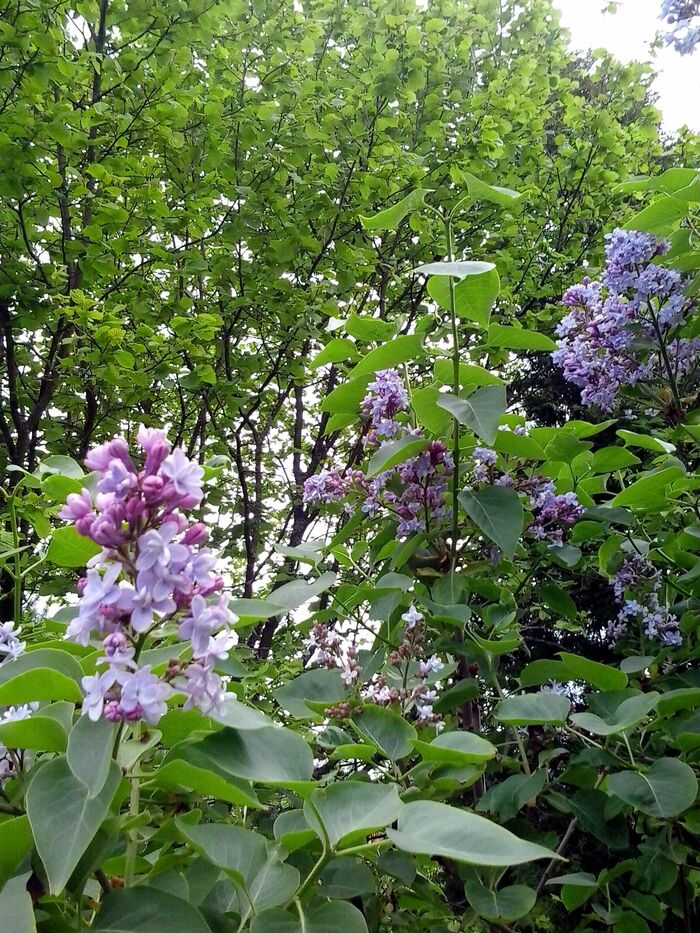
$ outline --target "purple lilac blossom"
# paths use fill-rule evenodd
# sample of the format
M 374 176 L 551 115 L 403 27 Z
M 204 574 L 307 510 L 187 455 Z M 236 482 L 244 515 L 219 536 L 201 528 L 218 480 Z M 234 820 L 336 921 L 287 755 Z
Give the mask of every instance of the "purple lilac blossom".
M 222 588 L 222 579 L 214 571 L 215 555 L 203 546 L 208 536 L 201 522 L 190 522 L 181 511 L 201 502 L 203 469 L 178 448 L 172 449 L 163 431 L 141 427 L 137 436 L 141 452 L 139 457 L 131 457 L 125 439 L 117 437 L 89 452 L 85 463 L 98 473 L 95 498 L 85 489 L 70 496 L 59 516 L 74 523 L 78 532 L 103 546 L 102 552 L 90 562 L 85 578 L 78 582 L 79 601 L 76 616 L 69 624 L 65 636 L 86 646 L 96 637 L 102 639 L 103 655 L 97 659 L 98 673 L 83 678 L 84 697 L 82 712 L 94 720 L 105 718 L 114 722 L 131 722 L 141 719 L 155 725 L 166 711 L 168 701 L 178 693 L 186 694 L 185 707 L 194 706 L 207 713 L 220 707 L 226 694 L 223 682 L 214 669 L 217 662 L 226 658 L 237 638 L 230 628 L 236 619 L 223 598 L 208 599 Z M 167 670 L 159 677 L 146 665 L 139 666 L 137 658 L 146 638 L 159 639 L 176 625 L 189 644 L 192 661 L 179 661 L 183 646 L 175 646 Z
M 616 619 L 608 623 L 606 635 L 613 642 L 641 633 L 648 638 L 659 642 L 666 647 L 682 645 L 682 637 L 679 630 L 677 617 L 665 606 L 661 604 L 659 597 L 662 582 L 661 573 L 650 561 L 639 555 L 628 556 L 610 581 L 618 601 L 622 603 Z
M 19 638 L 13 620 L 5 623 L 0 624 L 0 667 L 10 664 L 24 653 L 27 644 Z M 0 741 L 0 784 L 6 779 L 12 777 L 15 773 L 22 760 L 15 751 L 7 748 Z M 25 719 L 31 716 L 38 707 L 38 703 L 28 703 L 15 706 L 0 707 L 0 725 Z
M 661 15 L 670 27 L 664 37 L 666 44 L 672 45 L 679 54 L 683 55 L 692 53 L 700 41 L 700 0 L 662 0 Z
M 584 279 L 583 283 L 569 287 L 561 302 L 569 311 L 557 327 L 558 349 L 552 353 L 552 359 L 562 370 L 565 378 L 581 389 L 581 399 L 584 404 L 595 405 L 607 412 L 615 409 L 622 389 L 647 381 L 668 381 L 670 377 L 661 349 L 666 353 L 676 381 L 691 375 L 697 363 L 700 339 L 679 337 L 676 333 L 692 305 L 684 296 L 681 275 L 654 263 L 655 259 L 667 251 L 669 245 L 648 233 L 618 229 L 606 236 L 606 263 L 601 282 Z
M 395 420 L 395 415 L 408 409 L 409 399 L 404 384 L 396 370 L 388 369 L 375 372 L 375 380 L 368 384 L 368 393 L 361 403 L 361 407 L 364 414 L 369 415 L 372 423 L 372 429 L 377 438 L 391 438 L 396 436 L 402 428 Z

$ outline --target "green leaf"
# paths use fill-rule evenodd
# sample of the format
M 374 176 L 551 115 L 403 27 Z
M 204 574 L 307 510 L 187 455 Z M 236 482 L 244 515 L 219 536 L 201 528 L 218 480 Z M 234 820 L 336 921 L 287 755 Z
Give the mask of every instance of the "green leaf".
M 263 620 L 278 615 L 284 614 L 285 610 L 283 606 L 267 600 L 255 598 L 236 598 L 229 601 L 229 609 L 237 615 L 240 619 Z
M 348 844 L 359 842 L 369 833 L 383 828 L 396 820 L 403 805 L 399 798 L 397 785 L 348 780 L 315 790 L 304 803 L 304 815 L 309 826 L 313 828 L 322 842 L 327 837 L 330 847 L 335 850 L 343 840 Z
M 680 688 L 666 692 L 660 696 L 656 708 L 658 716 L 665 718 L 673 715 L 680 710 L 691 709 L 700 706 L 700 688 L 696 687 L 689 688 Z M 655 659 L 644 659 L 650 663 Z M 646 663 L 645 667 L 650 666 Z
M 462 388 L 471 385 L 475 386 L 494 385 L 502 385 L 503 381 L 500 377 L 481 366 L 459 362 L 459 381 Z M 433 370 L 436 381 L 445 385 L 453 386 L 453 364 L 451 360 L 444 358 L 440 358 L 435 361 Z
M 26 815 L 22 815 L 0 822 L 0 888 L 11 878 L 33 846 L 33 840 L 29 821 Z
M 94 722 L 84 715 L 79 717 L 69 734 L 66 759 L 73 774 L 87 789 L 89 799 L 97 796 L 108 779 L 116 731 L 116 726 L 103 719 Z
M 512 866 L 539 859 L 551 859 L 557 857 L 551 850 L 519 838 L 504 828 L 469 811 L 433 801 L 416 801 L 405 804 L 399 817 L 398 830 L 388 829 L 386 834 L 398 848 L 414 853 L 445 857 L 472 864 L 499 867 Z
M 635 695 L 624 700 L 606 720 L 595 714 L 587 712 L 575 713 L 571 715 L 571 721 L 577 726 L 595 734 L 607 736 L 621 732 L 635 725 L 643 720 L 656 705 L 660 695 L 653 691 L 649 693 Z
M 532 438 L 525 435 L 518 435 L 510 431 L 499 430 L 496 435 L 493 447 L 499 452 L 503 453 L 523 459 L 543 461 L 547 459 L 547 455 L 540 444 Z
M 485 887 L 476 876 L 465 882 L 465 893 L 471 907 L 476 911 L 479 916 L 492 921 L 500 920 L 509 923 L 522 918 L 532 910 L 537 898 L 536 892 L 532 888 L 522 885 L 508 886 L 495 891 Z
M 543 334 L 523 328 L 497 324 L 491 324 L 488 329 L 487 345 L 494 347 L 540 351 L 555 351 L 558 345 L 550 338 Z
M 360 859 L 342 856 L 333 858 L 322 872 L 319 879 L 321 883 L 321 893 L 325 896 L 331 898 L 353 898 L 375 893 L 374 875 L 368 865 Z
M 213 824 L 191 825 L 181 819 L 177 823 L 181 835 L 210 861 L 227 872 L 236 885 L 245 888 L 245 894 L 239 905 L 247 912 L 250 907 L 257 912 L 286 903 L 293 895 L 299 885 L 300 877 L 297 869 L 280 861 L 278 848 L 259 833 L 241 827 L 228 824 Z
M 65 758 L 61 757 L 45 763 L 34 773 L 27 792 L 27 813 L 38 852 L 45 869 L 51 894 L 60 894 L 106 815 L 121 778 L 121 772 L 115 763 L 110 764 L 110 773 L 101 791 L 96 797 L 90 798 L 86 787 L 72 773 Z
M 418 423 L 429 430 L 434 435 L 439 436 L 448 434 L 452 420 L 448 412 L 437 406 L 437 402 L 442 393 L 436 386 L 429 386 L 413 391 L 411 398 L 411 405 L 416 416 Z
M 537 594 L 549 608 L 563 617 L 572 620 L 576 618 L 577 612 L 577 606 L 569 594 L 560 587 L 555 584 L 548 584 L 538 588 Z
M 609 775 L 606 785 L 607 790 L 631 806 L 649 815 L 661 818 L 671 818 L 681 813 L 694 804 L 698 790 L 698 782 L 692 769 L 686 763 L 674 758 L 662 758 L 655 761 L 646 773 L 627 771 Z
M 307 706 L 306 701 L 325 702 L 329 706 L 333 706 L 346 697 L 347 690 L 343 683 L 338 669 L 328 669 L 318 668 L 303 673 L 274 691 L 273 695 L 279 704 L 296 718 L 301 719 L 310 719 L 317 715 Z
M 268 727 L 259 729 L 241 730 L 226 728 L 211 734 L 196 742 L 186 743 L 173 749 L 166 761 L 181 757 L 199 768 L 210 769 L 223 776 L 239 777 L 256 782 L 291 786 L 311 779 L 313 770 L 313 757 L 307 742 L 298 734 L 288 729 L 279 727 Z
M 236 805 L 254 808 L 260 807 L 260 803 L 249 784 L 229 776 L 222 776 L 213 766 L 202 768 L 182 759 L 174 759 L 161 764 L 147 782 L 148 786 L 153 785 L 172 790 L 188 789 L 202 796 L 210 797 Z
M 470 196 L 475 199 L 482 200 L 486 200 L 501 206 L 509 206 L 513 205 L 523 198 L 523 194 L 509 188 L 489 184 L 484 182 L 469 172 L 462 172 L 461 176 L 466 183 Z
M 89 539 L 79 534 L 73 525 L 54 529 L 46 554 L 46 559 L 60 567 L 72 568 L 85 566 L 90 559 L 100 552 L 101 548 Z
M 350 340 L 346 338 L 334 338 L 319 352 L 309 364 L 312 370 L 314 370 L 324 365 L 338 362 L 346 359 L 357 358 L 358 354 L 355 344 Z
M 506 409 L 506 395 L 504 386 L 491 385 L 480 388 L 466 399 L 459 398 L 449 393 L 443 393 L 437 401 L 438 405 L 451 413 L 459 423 L 470 428 L 480 437 L 490 444 L 494 442 L 496 437 L 498 424 Z
M 394 330 L 394 326 L 390 323 L 379 318 L 363 315 L 357 315 L 353 313 L 348 318 L 343 324 L 344 328 L 348 334 L 363 342 L 386 341 L 393 335 Z
M 686 216 L 689 204 L 670 196 L 662 196 L 636 214 L 623 225 L 623 229 L 643 231 L 659 235 L 667 233 L 672 229 L 677 221 Z
M 43 476 L 46 475 L 58 475 L 76 480 L 83 480 L 85 477 L 85 473 L 80 464 L 70 457 L 61 455 L 51 455 L 40 462 L 38 469 L 38 473 Z
M 15 877 L 8 881 L 0 891 L 0 916 L 3 928 L 8 933 L 36 933 L 36 927 L 32 899 L 26 886 L 31 874 L 29 872 L 23 875 Z
M 399 760 L 412 752 L 412 743 L 417 737 L 415 728 L 401 716 L 391 710 L 382 707 L 369 705 L 353 717 L 352 722 L 353 726 L 362 737 L 373 744 L 385 754 L 390 760 Z
M 676 448 L 672 443 L 647 435 L 637 433 L 624 429 L 620 429 L 616 433 L 625 443 L 628 446 L 657 451 L 661 453 L 673 453 Z
M 584 680 L 601 690 L 613 690 L 624 689 L 627 685 L 628 679 L 626 674 L 620 669 L 593 661 L 589 659 L 565 652 L 559 652 L 559 656 L 570 673 L 570 679 Z
M 630 506 L 634 508 L 655 508 L 666 501 L 665 491 L 672 482 L 684 475 L 684 471 L 680 467 L 672 466 L 647 475 L 640 478 L 617 494 L 612 501 L 612 506 Z
M 325 398 L 321 405 L 321 411 L 332 413 L 349 413 L 359 417 L 361 403 L 367 393 L 367 386 L 372 377 L 372 372 L 368 372 L 359 378 L 353 378 L 338 386 Z
M 386 443 L 379 447 L 370 459 L 366 475 L 369 478 L 374 476 L 420 454 L 427 444 L 426 438 L 418 438 L 408 435 L 397 440 Z
M 99 933 L 211 933 L 210 928 L 198 910 L 185 900 L 168 892 L 143 885 L 137 887 L 116 889 L 109 892 L 102 898 L 99 911 L 91 929 Z
M 465 491 L 459 494 L 459 502 L 467 514 L 490 540 L 494 541 L 507 558 L 512 558 L 522 533 L 523 521 L 523 510 L 518 494 L 511 488 L 493 485 L 487 485 L 472 491 Z
M 491 310 L 500 291 L 500 280 L 495 267 L 465 277 L 455 286 L 455 309 L 458 317 L 476 322 L 483 327 L 488 327 Z M 429 295 L 444 310 L 451 311 L 449 276 L 443 275 L 434 275 L 428 280 L 427 289 Z
M 294 580 L 277 588 L 270 594 L 276 605 L 282 606 L 285 611 L 290 612 L 299 608 L 311 599 L 326 591 L 336 582 L 337 576 L 334 572 L 329 571 L 322 574 L 317 578 L 312 580 Z
M 616 446 L 612 446 L 599 449 L 593 455 L 590 461 L 590 469 L 592 473 L 611 473 L 620 469 L 625 469 L 640 463 L 640 459 L 625 448 Z
M 361 376 L 375 373 L 376 371 L 394 367 L 398 364 L 411 361 L 422 354 L 423 334 L 417 333 L 409 335 L 402 335 L 372 350 L 359 361 L 349 374 L 349 379 L 353 380 Z M 341 410 L 339 409 L 323 409 L 327 410 Z M 326 401 L 332 397 L 330 395 Z
M 242 730 L 266 728 L 275 725 L 274 721 L 260 710 L 239 701 L 235 696 L 228 694 L 219 710 L 212 710 L 208 716 L 213 721 L 232 728 Z
M 476 261 L 447 261 L 445 262 L 433 262 L 420 265 L 412 270 L 412 274 L 420 274 L 432 276 L 449 277 L 460 279 L 471 276 L 480 276 L 495 269 L 495 264 L 490 262 Z
M 500 701 L 494 715 L 497 720 L 514 726 L 539 724 L 544 725 L 563 725 L 566 721 L 570 707 L 570 702 L 566 697 L 553 693 L 539 692 L 507 697 Z
M 413 211 L 421 208 L 424 203 L 426 195 L 432 190 L 416 188 L 394 205 L 370 217 L 359 215 L 360 222 L 366 231 L 371 232 L 396 229 L 404 218 Z
M 478 735 L 463 731 L 451 731 L 437 736 L 432 742 L 414 741 L 413 745 L 424 760 L 459 765 L 485 762 L 495 757 L 497 750 L 490 742 Z
M 55 719 L 37 714 L 25 719 L 6 722 L 0 724 L 0 742 L 8 748 L 41 751 L 61 752 L 65 751 L 67 739 L 66 733 L 60 723 Z
M 361 912 L 354 906 L 344 901 L 332 901 L 303 914 L 303 923 L 295 915 L 280 909 L 268 910 L 254 917 L 251 926 L 251 933 L 329 933 L 329 931 L 342 931 L 342 933 L 368 933 L 367 924 Z
M 33 651 L 29 651 L 18 658 L 0 666 L 0 705 L 14 705 L 45 700 L 67 700 L 78 702 L 82 700 L 82 692 L 78 685 L 83 676 L 83 672 L 77 660 L 69 652 L 53 649 L 38 649 Z

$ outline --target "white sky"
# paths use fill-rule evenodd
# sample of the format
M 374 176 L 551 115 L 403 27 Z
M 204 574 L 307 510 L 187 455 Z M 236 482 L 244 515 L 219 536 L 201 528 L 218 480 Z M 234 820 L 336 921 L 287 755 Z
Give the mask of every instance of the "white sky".
M 700 46 L 694 54 L 682 56 L 666 46 L 652 55 L 648 48 L 658 30 L 663 29 L 664 23 L 658 19 L 662 0 L 621 0 L 616 13 L 612 15 L 602 12 L 606 0 L 554 0 L 554 4 L 562 12 L 561 23 L 571 31 L 572 45 L 575 49 L 606 48 L 622 61 L 652 61 L 658 74 L 653 88 L 659 96 L 657 104 L 663 115 L 664 128 L 672 132 L 686 125 L 694 131 L 700 131 Z

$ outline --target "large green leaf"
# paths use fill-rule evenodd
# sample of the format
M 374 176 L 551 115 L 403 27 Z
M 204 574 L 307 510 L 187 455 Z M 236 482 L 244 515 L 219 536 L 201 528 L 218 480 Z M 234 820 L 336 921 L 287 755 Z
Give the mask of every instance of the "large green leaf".
M 334 338 L 328 342 L 325 346 L 314 358 L 309 365 L 314 370 L 324 365 L 335 363 L 347 359 L 357 359 L 358 353 L 356 345 L 350 340 L 346 338 Z
M 461 730 L 443 733 L 429 743 L 422 741 L 414 741 L 415 748 L 425 760 L 458 765 L 484 762 L 496 756 L 497 750 L 489 741 L 478 735 Z
M 570 674 L 570 679 L 577 679 L 586 681 L 601 690 L 615 690 L 622 689 L 627 686 L 628 680 L 627 675 L 620 669 L 566 652 L 559 652 L 559 655 Z
M 99 933 L 211 933 L 210 928 L 198 910 L 186 900 L 168 892 L 143 885 L 136 887 L 112 890 L 103 897 L 97 917 L 90 929 Z
M 488 329 L 487 344 L 492 347 L 541 351 L 552 351 L 556 349 L 556 343 L 546 335 L 524 328 L 498 324 L 491 324 Z
M 27 792 L 27 813 L 38 852 L 45 869 L 51 894 L 60 894 L 84 852 L 99 828 L 108 811 L 121 777 L 119 769 L 115 763 L 111 763 L 108 777 L 98 796 L 90 797 L 87 787 L 73 775 L 65 758 L 60 757 L 43 764 L 34 774 Z
M 29 873 L 10 879 L 0 890 L 0 924 L 7 933 L 36 933 L 36 926 L 32 899 L 27 889 L 27 883 L 30 877 Z
M 101 547 L 97 545 L 91 540 L 79 534 L 73 525 L 56 528 L 52 534 L 46 554 L 46 559 L 60 567 L 71 568 L 84 567 L 91 558 L 100 553 Z
M 29 718 L 0 723 L 0 743 L 9 748 L 56 752 L 62 752 L 66 750 L 67 737 L 62 725 L 54 718 L 38 715 L 34 715 Z
M 0 705 L 14 705 L 44 700 L 62 700 L 79 701 L 83 698 L 79 685 L 83 672 L 77 660 L 69 652 L 53 649 L 36 649 L 0 666 Z
M 515 726 L 540 724 L 545 725 L 563 725 L 569 713 L 570 703 L 567 698 L 558 694 L 547 692 L 538 692 L 506 697 L 499 703 L 495 713 L 495 718 L 502 722 Z
M 281 605 L 288 613 L 300 607 L 305 603 L 329 589 L 336 582 L 336 573 L 329 571 L 322 574 L 318 578 L 310 580 L 294 580 L 275 589 L 270 595 L 276 605 Z
M 488 326 L 491 310 L 500 290 L 500 281 L 496 267 L 475 274 L 467 276 L 455 286 L 455 309 L 458 317 L 476 322 L 483 327 Z M 451 311 L 449 277 L 441 275 L 430 276 L 427 286 L 428 293 L 439 306 L 447 311 Z
M 300 878 L 298 870 L 280 860 L 277 847 L 259 833 L 235 825 L 215 823 L 191 825 L 180 819 L 178 826 L 181 835 L 210 861 L 227 872 L 235 884 L 245 889 L 245 894 L 240 906 L 244 909 L 250 907 L 257 912 L 286 903 L 294 894 L 299 884 Z
M 286 911 L 279 909 L 266 911 L 254 917 L 251 927 L 251 933 L 330 933 L 330 931 L 342 931 L 342 933 L 367 933 L 367 924 L 361 912 L 354 906 L 344 901 L 332 901 L 303 913 L 303 920 Z
M 451 277 L 461 279 L 472 276 L 480 276 L 495 269 L 495 263 L 480 261 L 442 261 L 423 264 L 412 270 L 414 274 L 420 274 L 432 276 Z
M 105 720 L 92 721 L 86 716 L 81 716 L 72 728 L 68 738 L 67 761 L 73 775 L 86 786 L 90 798 L 97 796 L 108 778 L 116 731 L 116 727 Z
M 493 890 L 484 886 L 475 875 L 465 882 L 465 894 L 471 906 L 481 917 L 493 921 L 499 920 L 510 923 L 523 917 L 531 911 L 535 904 L 537 896 L 535 890 L 524 885 L 515 885 Z
M 221 776 L 239 777 L 256 782 L 292 786 L 296 783 L 310 780 L 313 772 L 313 757 L 308 744 L 299 734 L 283 727 L 268 727 L 260 729 L 242 730 L 227 728 L 210 734 L 198 741 L 183 744 L 174 748 L 167 760 L 182 758 L 199 768 L 207 769 L 213 766 L 213 770 Z
M 0 888 L 15 873 L 22 861 L 31 849 L 33 844 L 31 829 L 26 815 L 22 815 L 0 822 Z
M 327 839 L 331 848 L 336 849 L 343 840 L 353 842 L 357 834 L 365 835 L 370 832 L 383 828 L 397 819 L 402 805 L 398 795 L 398 787 L 394 784 L 369 783 L 364 781 L 344 781 L 314 791 L 304 803 L 304 814 L 308 825 L 312 827 L 322 841 Z
M 678 815 L 694 804 L 698 790 L 698 781 L 692 769 L 682 761 L 672 758 L 660 758 L 654 762 L 647 772 L 625 771 L 610 775 L 607 780 L 606 788 L 608 792 L 615 795 L 631 806 L 653 816 L 661 818 L 670 818 Z
M 549 859 L 556 857 L 552 851 L 542 846 L 521 839 L 502 827 L 469 811 L 432 801 L 416 801 L 405 804 L 399 817 L 398 830 L 388 829 L 387 834 L 397 847 L 413 853 L 441 856 L 477 865 L 506 867 L 544 858 Z
M 382 707 L 367 705 L 361 712 L 353 717 L 353 725 L 360 735 L 378 748 L 389 758 L 393 760 L 398 760 L 411 753 L 413 740 L 417 737 L 416 730 L 406 719 L 393 711 Z
M 395 204 L 370 217 L 360 215 L 360 221 L 365 230 L 371 233 L 378 231 L 391 230 L 396 229 L 404 218 L 413 211 L 421 208 L 430 189 L 416 188 Z
M 419 438 L 409 435 L 399 439 L 382 444 L 371 457 L 366 474 L 368 479 L 405 461 L 419 455 L 426 446 L 427 442 L 425 438 Z
M 408 362 L 418 357 L 422 352 L 423 335 L 418 333 L 409 335 L 401 335 L 371 351 L 362 358 L 350 372 L 349 378 L 352 379 L 381 370 L 394 367 L 401 363 Z
M 488 485 L 476 490 L 464 491 L 459 494 L 459 501 L 467 514 L 487 537 L 501 549 L 506 557 L 512 557 L 522 534 L 524 513 L 518 494 L 511 488 L 493 485 Z
M 488 184 L 472 174 L 468 172 L 462 172 L 461 176 L 466 183 L 469 194 L 472 198 L 480 200 L 486 200 L 504 207 L 511 206 L 515 204 L 524 197 L 523 193 L 514 190 L 506 187 Z
M 347 333 L 359 340 L 364 342 L 385 341 L 391 337 L 394 331 L 393 324 L 378 318 L 366 315 L 357 315 L 353 313 L 344 321 L 344 327 Z
M 506 396 L 504 386 L 489 385 L 481 388 L 465 399 L 459 398 L 449 393 L 443 393 L 437 401 L 438 405 L 451 413 L 459 423 L 470 428 L 480 437 L 491 445 L 495 440 L 500 419 L 506 409 Z
M 504 382 L 499 376 L 479 365 L 459 362 L 459 378 L 460 386 L 465 387 L 469 385 L 477 386 L 490 385 L 500 385 Z M 435 381 L 446 385 L 453 386 L 454 382 L 453 362 L 446 358 L 440 358 L 435 361 L 433 369 Z
M 630 728 L 643 720 L 656 705 L 660 695 L 656 692 L 652 691 L 647 693 L 629 697 L 619 704 L 613 714 L 604 719 L 596 714 L 588 712 L 573 713 L 570 720 L 577 726 L 595 734 L 607 736 L 618 733 Z
M 317 716 L 306 703 L 306 700 L 327 703 L 330 707 L 345 698 L 347 691 L 342 681 L 339 669 L 328 669 L 320 668 L 307 671 L 275 690 L 273 694 L 278 703 L 296 718 L 307 719 Z
M 260 803 L 249 784 L 228 774 L 222 775 L 214 763 L 209 761 L 209 767 L 200 767 L 184 759 L 178 758 L 162 763 L 145 784 L 173 790 L 189 790 L 201 795 L 241 806 L 256 808 L 261 807 Z
M 667 233 L 672 229 L 676 222 L 688 213 L 688 203 L 670 196 L 665 195 L 657 199 L 635 215 L 623 225 L 625 229 L 634 230 L 639 230 L 660 235 Z
M 633 508 L 654 508 L 664 504 L 666 499 L 665 491 L 672 482 L 684 475 L 684 471 L 679 467 L 671 466 L 640 478 L 617 494 L 612 501 L 612 506 L 629 506 Z

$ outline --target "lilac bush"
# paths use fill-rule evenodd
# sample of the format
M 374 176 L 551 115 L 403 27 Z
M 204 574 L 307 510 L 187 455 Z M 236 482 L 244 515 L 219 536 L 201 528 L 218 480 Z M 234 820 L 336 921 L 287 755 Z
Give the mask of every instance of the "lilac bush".
M 103 718 L 113 722 L 144 720 L 154 725 L 165 714 L 168 701 L 177 694 L 185 694 L 184 709 L 194 707 L 207 714 L 220 708 L 226 693 L 221 679 L 214 669 L 218 660 L 225 659 L 236 637 L 230 626 L 237 620 L 221 593 L 223 580 L 214 570 L 216 556 L 204 546 L 208 533 L 201 522 L 190 520 L 184 513 L 201 503 L 204 470 L 177 448 L 173 449 L 162 431 L 142 427 L 138 433 L 139 455 L 132 458 L 125 439 L 119 436 L 89 452 L 84 463 L 97 474 L 94 489 L 70 495 L 59 516 L 74 523 L 77 531 L 101 546 L 101 552 L 90 562 L 85 577 L 78 581 L 79 600 L 76 614 L 67 629 L 66 637 L 85 646 L 99 639 L 103 652 L 97 663 L 100 670 L 83 678 L 83 713 L 95 720 Z M 165 639 L 173 645 L 173 656 L 164 673 L 158 675 L 149 664 L 138 663 L 146 639 Z M 187 659 L 179 659 L 186 650 Z
M 617 407 L 622 392 L 627 388 L 639 386 L 652 398 L 665 386 L 672 394 L 677 414 L 680 409 L 680 392 L 696 378 L 700 338 L 682 336 L 680 332 L 693 305 L 683 294 L 683 281 L 679 273 L 656 264 L 655 260 L 668 250 L 668 244 L 647 233 L 617 229 L 606 236 L 606 263 L 601 282 L 586 279 L 566 291 L 562 302 L 569 312 L 558 325 L 558 348 L 551 357 L 562 370 L 565 378 L 581 389 L 581 401 L 609 413 Z
M 665 648 L 683 644 L 677 617 L 660 601 L 662 578 L 661 572 L 647 559 L 639 555 L 631 555 L 625 559 L 610 581 L 617 599 L 622 604 L 615 620 L 608 623 L 607 634 L 612 641 L 638 636 L 642 642 L 646 639 L 660 642 Z

